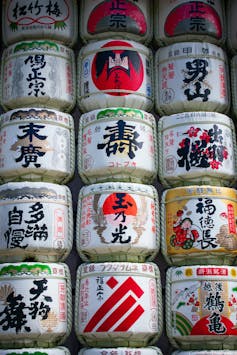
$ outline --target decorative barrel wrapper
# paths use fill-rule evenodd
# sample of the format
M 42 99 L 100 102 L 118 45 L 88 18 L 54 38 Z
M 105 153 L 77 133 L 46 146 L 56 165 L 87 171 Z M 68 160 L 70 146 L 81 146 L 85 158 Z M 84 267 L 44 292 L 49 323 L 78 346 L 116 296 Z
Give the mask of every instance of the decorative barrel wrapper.
M 237 353 L 237 351 L 229 350 L 212 350 L 208 351 L 203 350 L 199 351 L 198 350 L 194 351 L 183 351 L 179 350 L 181 351 L 176 351 L 172 352 L 172 355 L 236 355 Z
M 226 24 L 227 30 L 226 46 L 231 53 L 237 53 L 237 26 L 236 17 L 235 15 L 237 11 L 237 1 L 235 0 L 226 0 L 226 17 L 228 20 Z
M 70 353 L 68 349 L 64 347 L 59 347 L 55 348 L 32 348 L 12 349 L 4 349 L 6 350 L 0 349 L 0 355 L 70 355 Z
M 153 115 L 142 110 L 127 108 L 117 107 L 115 108 L 105 108 L 100 110 L 96 110 L 83 114 L 80 118 L 80 122 L 78 138 L 78 167 L 79 173 L 84 183 L 93 183 L 107 181 L 127 181 L 152 184 L 156 177 L 158 169 L 157 154 L 157 134 L 156 121 Z
M 79 351 L 78 355 L 162 355 L 162 353 L 159 348 L 150 346 L 151 347 L 139 348 L 128 348 L 124 347 L 108 348 L 83 348 Z
M 222 113 L 228 112 L 230 104 L 230 100 L 227 56 L 223 49 L 213 44 L 202 42 L 180 42 L 158 49 L 155 55 L 155 109 L 161 115 L 168 115 L 186 111 L 216 111 Z
M 73 50 L 61 44 L 47 40 L 33 40 L 31 41 L 19 42 L 4 49 L 2 56 L 1 79 L 1 104 L 5 111 L 12 109 L 29 106 L 38 107 L 46 107 L 68 112 L 75 107 L 76 91 L 75 59 Z
M 0 216 L 1 220 L 0 229 L 1 236 L 0 243 L 0 262 L 15 262 L 28 260 L 57 262 L 65 259 L 71 251 L 73 238 L 73 224 L 72 199 L 70 189 L 66 186 L 40 182 L 17 182 L 4 184 L 0 186 Z
M 162 194 L 161 209 L 161 242 L 162 252 L 168 263 L 174 265 L 205 264 L 209 263 L 221 265 L 226 264 L 232 265 L 236 262 L 237 248 L 237 232 L 236 227 L 237 205 L 237 190 L 225 187 L 205 186 L 191 186 L 184 187 L 180 187 L 167 190 Z
M 2 348 L 45 347 L 53 347 L 62 344 L 70 334 L 72 319 L 71 284 L 70 273 L 68 265 L 59 263 L 39 263 L 28 262 L 28 263 L 0 264 L 0 343 Z
M 217 44 L 222 45 L 226 38 L 226 30 L 224 18 L 225 11 L 224 2 L 220 0 L 212 1 L 207 0 L 190 2 L 183 0 L 174 1 L 158 0 L 154 8 L 154 37 L 159 46 L 182 41 L 200 41 L 200 40 Z
M 160 117 L 158 124 L 159 159 L 158 170 L 158 175 L 163 185 L 167 187 L 173 187 L 185 185 L 200 184 L 207 184 L 225 186 L 232 186 L 236 183 L 237 173 L 237 153 L 235 127 L 232 119 L 222 113 L 198 111 L 200 112 L 189 112 Z
M 153 263 L 108 263 L 83 264 L 79 266 L 77 273 L 75 313 L 75 328 L 76 334 L 79 340 L 83 345 L 95 347 L 114 347 L 128 346 L 131 347 L 143 347 L 154 344 L 158 339 L 161 334 L 162 328 L 162 298 L 159 268 Z
M 160 243 L 159 236 L 159 204 L 158 193 L 154 186 L 134 183 L 114 182 L 85 186 L 81 188 L 78 201 L 76 237 L 78 252 L 83 260 L 96 262 L 101 261 L 120 261 L 143 262 L 147 260 L 153 260 L 158 252 Z
M 5 113 L 0 116 L 0 180 L 3 182 L 9 181 L 36 180 L 48 181 L 56 183 L 66 183 L 72 178 L 75 168 L 75 138 L 73 117 L 66 113 L 50 109 L 38 108 L 32 107 L 12 110 Z
M 77 82 L 78 88 L 77 95 L 77 99 L 79 107 L 82 112 L 86 112 L 106 107 L 128 107 L 150 111 L 153 107 L 153 57 L 152 50 L 139 43 L 129 40 L 118 39 L 108 39 L 90 43 L 81 48 L 78 57 L 78 78 Z
M 61 42 L 70 47 L 75 44 L 78 34 L 78 15 L 77 0 L 59 0 L 53 3 L 46 0 L 40 2 L 31 3 L 27 4 L 27 2 L 23 0 L 4 0 L 2 7 L 2 37 L 3 41 L 6 46 L 22 40 L 41 39 L 45 38 Z
M 166 284 L 166 329 L 168 338 L 173 346 L 185 350 L 198 349 L 203 350 L 203 346 L 206 349 L 225 349 L 232 350 L 237 348 L 236 339 L 237 331 L 236 327 L 237 303 L 237 267 L 209 265 L 205 266 L 192 266 L 172 267 L 167 271 Z
M 118 37 L 130 39 L 146 44 L 152 39 L 153 31 L 153 2 L 145 0 L 140 0 L 136 2 L 132 1 L 120 1 L 82 0 L 80 3 L 80 35 L 84 42 L 106 38 Z

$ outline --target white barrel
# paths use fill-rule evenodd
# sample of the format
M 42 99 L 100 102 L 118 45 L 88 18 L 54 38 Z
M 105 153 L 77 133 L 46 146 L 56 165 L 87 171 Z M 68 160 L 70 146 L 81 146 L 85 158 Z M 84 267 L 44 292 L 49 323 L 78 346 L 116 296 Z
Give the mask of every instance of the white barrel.
M 67 112 L 71 111 L 75 107 L 76 93 L 75 59 L 73 50 L 56 42 L 46 40 L 37 40 L 18 42 L 4 49 L 2 54 L 0 98 L 1 104 L 5 111 L 17 108 L 29 106 L 51 108 Z
M 79 194 L 78 203 L 76 229 L 76 233 L 77 251 L 83 260 L 96 262 L 101 261 L 120 261 L 143 262 L 147 260 L 153 260 L 158 252 L 160 243 L 159 222 L 159 200 L 157 191 L 154 186 L 134 183 L 114 182 L 107 183 L 95 184 L 82 187 Z
M 0 355 L 70 355 L 70 354 L 69 350 L 65 347 L 58 347 L 56 348 L 31 348 L 11 349 L 0 349 Z
M 78 355 L 127 355 L 162 355 L 162 353 L 159 348 L 158 348 L 154 346 L 147 346 L 149 347 L 139 348 L 128 348 L 124 347 L 108 348 L 83 348 L 79 351 Z
M 23 0 L 7 0 L 2 2 L 2 37 L 3 41 L 6 46 L 19 41 L 24 40 L 38 39 L 42 40 L 44 38 L 57 41 L 70 47 L 75 44 L 78 36 L 78 15 L 77 0 L 64 0 L 50 1 L 44 0 L 31 2 L 27 2 Z
M 225 7 L 224 1 L 220 0 L 211 1 L 206 0 L 195 2 L 188 2 L 184 0 L 169 1 L 163 0 L 156 0 L 154 8 L 154 36 L 156 43 L 160 46 L 166 45 L 173 43 L 185 41 L 201 41 L 214 43 L 219 45 L 223 45 L 226 38 Z
M 164 186 L 169 187 L 175 187 L 184 185 L 201 184 L 205 185 L 234 186 L 237 178 L 237 158 L 236 135 L 234 123 L 230 117 L 220 113 L 199 111 L 200 112 L 185 112 L 168 116 L 164 116 L 159 119 L 158 126 L 159 157 L 158 172 L 159 178 Z
M 169 189 L 163 192 L 161 204 L 161 246 L 163 254 L 169 264 L 178 265 L 207 264 L 209 263 L 221 265 L 233 265 L 236 263 L 237 247 L 237 231 L 236 227 L 237 205 L 237 190 L 226 187 L 219 187 L 207 185 L 192 185 L 185 187 L 180 187 Z
M 72 248 L 73 236 L 73 225 L 72 198 L 70 190 L 67 186 L 41 182 L 15 182 L 4 184 L 0 186 L 0 217 L 1 221 L 0 228 L 1 237 L 0 242 L 0 258 L 1 262 L 17 262 L 31 260 L 45 262 L 52 262 L 63 261 L 69 254 Z
M 228 112 L 230 105 L 230 100 L 228 66 L 228 61 L 225 51 L 220 47 L 210 43 L 204 42 L 181 42 L 172 44 L 162 48 L 159 48 L 155 54 L 155 110 L 161 115 L 169 115 L 186 111 L 214 111 L 222 113 Z
M 172 355 L 236 355 L 237 353 L 237 351 L 229 350 L 204 350 L 184 351 L 178 350 L 173 352 L 172 351 Z M 200 343 L 200 347 L 203 347 L 202 343 L 201 345 Z
M 78 138 L 78 171 L 84 183 L 94 183 L 106 181 L 128 181 L 148 184 L 152 184 L 157 176 L 158 169 L 157 130 L 155 117 L 151 114 L 142 110 L 129 108 L 117 107 L 115 108 L 107 108 L 92 111 L 83 114 L 80 118 Z
M 220 350 L 224 349 L 233 350 L 237 349 L 236 339 L 237 331 L 236 327 L 237 311 L 237 267 L 209 265 L 203 266 L 197 265 L 195 266 L 190 266 L 172 267 L 168 269 L 166 277 L 166 330 L 170 343 L 176 348 L 187 351 L 201 349 L 215 349 L 214 355 L 218 354 L 215 350 Z M 230 351 L 231 355 L 237 353 Z
M 235 120 L 237 119 L 237 54 L 233 56 L 230 61 L 230 69 L 231 87 L 232 105 L 231 110 L 234 116 Z
M 154 344 L 158 339 L 161 334 L 162 328 L 162 299 L 159 268 L 153 263 L 108 263 L 83 264 L 79 266 L 77 273 L 75 312 L 75 328 L 76 334 L 80 342 L 84 345 L 92 347 L 103 347 L 106 343 L 106 347 L 144 347 Z
M 77 100 L 79 107 L 82 112 L 86 112 L 107 107 L 128 107 L 150 111 L 153 107 L 153 55 L 151 49 L 139 43 L 130 40 L 116 39 L 115 38 L 89 43 L 80 49 L 78 57 L 78 78 L 77 83 L 78 87 L 77 96 Z
M 80 10 L 79 8 L 80 17 L 79 21 L 80 27 L 80 36 L 84 42 L 91 41 L 96 41 L 99 39 L 111 38 L 116 37 L 131 39 L 146 44 L 152 39 L 153 31 L 153 2 L 145 0 L 133 1 L 118 1 L 84 0 L 80 0 Z
M 226 20 L 227 34 L 226 45 L 231 54 L 237 53 L 237 24 L 235 16 L 235 14 L 237 10 L 237 1 L 235 0 L 227 0 L 225 1 L 226 5 L 226 16 L 227 22 Z
M 55 263 L 42 263 L 27 262 L 23 263 L 0 264 L 0 339 L 1 347 L 6 348 L 41 347 L 53 347 L 64 343 L 71 331 L 72 315 L 71 286 L 70 272 L 67 264 Z
M 0 178 L 1 182 L 26 180 L 31 181 L 47 181 L 57 183 L 65 183 L 72 179 L 75 168 L 75 142 L 74 121 L 72 116 L 66 113 L 50 109 L 30 107 L 32 108 L 25 108 L 12 110 L 0 115 Z

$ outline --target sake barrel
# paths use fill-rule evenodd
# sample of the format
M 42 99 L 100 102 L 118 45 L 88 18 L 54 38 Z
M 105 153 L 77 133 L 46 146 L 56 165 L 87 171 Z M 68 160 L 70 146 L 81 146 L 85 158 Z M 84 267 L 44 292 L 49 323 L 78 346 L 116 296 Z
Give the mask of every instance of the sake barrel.
M 0 265 L 0 292 L 1 296 L 0 311 L 0 342 L 2 348 L 46 347 L 53 347 L 62 344 L 70 334 L 72 318 L 71 289 L 71 284 L 69 268 L 66 264 L 56 263 L 42 263 L 26 262 L 24 263 L 6 263 Z
M 128 181 L 147 184 L 152 184 L 157 176 L 158 166 L 157 151 L 157 129 L 155 117 L 151 113 L 141 110 L 129 108 L 117 107 L 113 108 L 106 108 L 85 113 L 80 116 L 78 136 L 78 172 L 85 184 L 90 184 L 106 181 Z
M 237 351 L 229 350 L 212 350 L 204 350 L 184 351 L 179 350 L 172 352 L 172 355 L 236 355 L 237 353 Z
M 214 1 L 209 1 L 207 0 L 195 2 L 188 2 L 184 0 L 172 1 L 159 0 L 155 2 L 154 11 L 154 36 L 156 43 L 160 46 L 167 45 L 171 43 L 186 41 L 201 41 L 213 43 L 220 45 L 223 45 L 226 38 L 225 9 L 224 2 L 220 0 Z
M 172 267 L 168 269 L 166 277 L 166 325 L 167 335 L 172 345 L 180 349 L 187 351 L 201 349 L 215 349 L 214 354 L 218 354 L 217 350 L 227 349 L 230 350 L 236 350 L 236 314 L 237 310 L 236 303 L 236 296 L 237 268 L 229 266 L 205 265 L 207 266 L 198 265 L 194 266 L 190 266 Z M 236 352 L 229 351 L 232 355 Z
M 0 178 L 1 182 L 26 180 L 31 181 L 47 181 L 55 183 L 65 183 L 72 179 L 75 168 L 75 137 L 73 117 L 69 114 L 60 111 L 49 109 L 32 107 L 12 110 L 0 115 Z
M 162 301 L 159 269 L 157 265 L 153 263 L 149 263 L 105 262 L 106 263 L 88 263 L 80 265 L 77 272 L 75 312 L 75 328 L 76 334 L 80 342 L 84 345 L 92 347 L 103 347 L 105 343 L 107 347 L 145 347 L 156 343 L 162 331 Z
M 151 1 L 141 0 L 136 2 L 128 1 L 115 1 L 87 0 L 82 0 L 80 3 L 80 21 L 79 19 L 80 27 L 80 35 L 84 42 L 107 38 L 120 37 L 124 39 L 131 39 L 146 44 L 152 39 L 153 31 L 153 4 Z
M 210 112 L 198 111 L 196 112 L 185 112 L 161 117 L 158 122 L 158 140 L 159 144 L 158 153 L 159 157 L 158 170 L 159 178 L 164 186 L 169 187 L 174 187 L 195 184 L 225 186 L 234 186 L 236 182 L 237 156 L 235 127 L 232 119 L 226 115 L 216 112 Z
M 172 188 L 164 191 L 162 195 L 161 208 L 161 246 L 162 252 L 169 264 L 176 265 L 205 264 L 230 265 L 234 265 L 236 261 L 237 247 L 236 215 L 237 213 L 237 190 L 231 188 L 206 185 L 189 185 L 191 186 Z
M 228 20 L 226 23 L 227 32 L 226 45 L 228 49 L 232 55 L 237 53 L 237 24 L 235 18 L 235 13 L 237 10 L 237 1 L 235 0 L 227 0 L 226 3 L 226 17 Z
M 11 349 L 0 349 L 0 355 L 45 355 L 70 355 L 70 354 L 69 350 L 65 347 L 59 347 L 55 348 L 31 348 Z
M 7 46 L 11 44 L 22 40 L 43 39 L 48 39 L 57 41 L 69 47 L 73 46 L 76 42 L 78 34 L 78 15 L 77 0 L 59 0 L 54 2 L 45 0 L 31 2 L 27 2 L 23 0 L 8 0 L 3 1 L 2 12 L 2 38 L 5 45 Z
M 79 194 L 78 203 L 76 229 L 76 233 L 77 251 L 83 260 L 96 262 L 101 261 L 120 261 L 143 262 L 147 260 L 153 260 L 158 252 L 160 243 L 159 236 L 159 200 L 157 191 L 154 186 L 134 183 L 114 182 L 108 183 L 100 183 L 82 187 Z
M 237 116 L 237 55 L 234 55 L 230 60 L 230 75 L 231 81 L 230 79 L 231 85 L 231 94 L 232 98 L 231 107 L 231 111 L 233 115 L 235 120 L 236 120 Z
M 0 229 L 2 237 L 0 241 L 0 258 L 1 262 L 17 262 L 31 260 L 45 262 L 52 262 L 63 261 L 69 254 L 72 248 L 73 236 L 72 195 L 68 186 L 42 182 L 14 182 L 4 184 L 0 186 L 0 214 L 1 222 Z
M 72 49 L 56 42 L 46 39 L 41 40 L 21 41 L 9 46 L 3 50 L 2 56 L 1 73 L 1 84 L 0 92 L 1 104 L 5 111 L 17 108 L 30 106 L 37 107 L 52 108 L 67 112 L 71 111 L 75 107 L 76 93 L 75 94 L 76 87 L 75 64 L 74 53 Z
M 227 113 L 230 107 L 230 94 L 227 56 L 224 50 L 219 46 L 206 42 L 179 42 L 158 49 L 155 54 L 155 110 L 161 115 L 169 115 L 186 111 L 214 111 L 222 113 Z
M 80 49 L 78 57 L 77 103 L 82 112 L 86 112 L 106 107 L 128 107 L 150 111 L 153 107 L 153 55 L 150 49 L 144 45 L 134 41 L 116 38 L 88 43 Z
M 159 348 L 158 348 L 154 346 L 147 346 L 149 347 L 141 348 L 128 348 L 124 347 L 108 348 L 83 348 L 79 351 L 78 355 L 104 355 L 102 354 L 111 355 L 115 355 L 113 354 L 120 355 L 125 355 L 129 354 L 134 355 L 162 355 L 162 353 Z

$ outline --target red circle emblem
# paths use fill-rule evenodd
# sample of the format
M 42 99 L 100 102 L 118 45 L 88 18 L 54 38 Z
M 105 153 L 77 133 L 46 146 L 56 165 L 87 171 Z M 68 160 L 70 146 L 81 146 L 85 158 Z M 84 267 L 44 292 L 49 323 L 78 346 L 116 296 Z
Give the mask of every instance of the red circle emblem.
M 222 35 L 222 27 L 220 19 L 218 14 L 215 9 L 211 6 L 203 2 L 197 1 L 191 1 L 178 6 L 173 9 L 169 14 L 165 22 L 164 29 L 167 36 L 173 36 L 178 35 L 189 34 L 204 35 L 209 34 L 219 39 Z
M 124 41 L 117 41 L 111 41 L 102 46 L 105 50 L 99 51 L 95 56 L 92 63 L 92 79 L 98 90 L 104 91 L 108 94 L 118 96 L 127 95 L 137 91 L 142 85 L 144 77 L 144 70 L 141 58 L 138 52 L 134 50 L 132 45 Z
M 146 19 L 143 13 L 139 7 L 135 4 L 129 1 L 119 3 L 118 1 L 116 5 L 114 1 L 102 1 L 101 3 L 94 7 L 90 14 L 87 25 L 87 31 L 92 35 L 110 31 L 114 31 L 118 32 L 123 31 L 138 34 L 142 36 L 146 34 L 147 30 L 147 26 Z
M 132 196 L 126 193 L 114 193 L 110 195 L 109 195 L 104 202 L 103 207 L 103 214 L 106 215 L 118 213 L 123 213 L 128 216 L 128 215 L 135 216 L 137 215 L 137 206 L 135 201 Z

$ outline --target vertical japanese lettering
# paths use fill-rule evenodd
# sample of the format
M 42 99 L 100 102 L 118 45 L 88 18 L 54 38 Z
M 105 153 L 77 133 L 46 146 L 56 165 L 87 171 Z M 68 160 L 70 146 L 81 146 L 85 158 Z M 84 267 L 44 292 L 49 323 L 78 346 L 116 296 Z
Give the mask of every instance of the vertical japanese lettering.
M 48 228 L 44 220 L 45 216 L 43 203 L 37 202 L 29 206 L 28 212 L 21 209 L 19 209 L 15 205 L 8 213 L 8 228 L 4 234 L 5 242 L 6 240 L 7 248 L 11 249 L 18 248 L 24 249 L 28 247 L 29 243 L 27 242 L 32 238 L 35 242 L 36 240 L 43 241 L 47 241 L 48 237 Z M 27 217 L 23 214 L 28 214 L 28 219 Z
M 204 198 L 199 198 L 197 203 L 196 204 L 196 213 L 200 214 L 201 215 L 199 219 L 200 224 L 202 229 L 202 234 L 199 239 L 198 242 L 200 245 L 201 249 L 211 248 L 215 248 L 219 245 L 216 244 L 216 237 L 212 236 L 211 232 L 214 226 L 214 217 L 216 211 L 216 207 L 213 203 L 212 199 L 208 197 Z
M 44 294 L 44 293 L 48 288 L 47 284 L 48 280 L 45 279 L 33 280 L 33 287 L 29 291 L 30 296 L 28 304 L 24 299 L 26 298 L 22 294 L 18 294 L 14 291 L 10 292 L 7 296 L 5 302 L 6 306 L 4 308 L 0 313 L 0 324 L 2 331 L 6 331 L 9 329 L 14 329 L 16 333 L 23 331 L 29 333 L 31 332 L 30 321 L 38 317 L 42 320 L 47 319 L 50 311 L 50 305 L 53 301 L 52 297 Z
M 33 164 L 36 168 L 40 168 L 41 164 L 37 160 L 45 155 L 45 153 L 43 141 L 45 141 L 47 137 L 46 135 L 39 135 L 39 131 L 45 128 L 45 125 L 41 125 L 31 122 L 28 124 L 19 126 L 19 129 L 22 130 L 23 135 L 17 135 L 17 137 L 21 143 L 20 148 L 20 156 L 14 160 L 17 162 L 23 162 L 22 167 L 26 168 Z M 17 146 L 17 143 L 10 148 L 14 150 L 14 147 Z
M 207 60 L 203 59 L 193 59 L 195 60 L 186 62 L 186 68 L 184 71 L 185 77 L 183 80 L 185 87 L 190 85 L 190 87 L 184 90 L 184 93 L 187 97 L 188 101 L 191 101 L 197 98 L 201 98 L 203 102 L 208 101 L 208 96 L 209 96 L 211 92 L 209 88 L 205 88 L 207 85 L 204 80 L 208 74 L 208 70 L 207 69 L 208 65 L 209 65 Z
M 35 55 L 31 55 L 27 57 L 24 62 L 27 67 L 31 70 L 28 75 L 26 79 L 29 84 L 28 86 L 29 90 L 28 92 L 28 96 L 33 96 L 37 97 L 40 95 L 44 96 L 46 93 L 44 90 L 45 83 L 47 78 L 43 75 L 41 70 L 46 66 L 45 54 L 37 54 Z
M 224 161 L 227 160 L 229 155 L 227 147 L 223 143 L 223 132 L 221 128 L 216 124 L 208 129 L 204 129 L 200 127 L 196 127 L 192 126 L 186 132 L 182 133 L 184 137 L 179 144 L 179 148 L 177 150 L 177 154 L 180 158 L 178 161 L 178 166 L 188 171 L 193 167 L 200 168 L 209 168 L 218 170 L 222 166 Z

